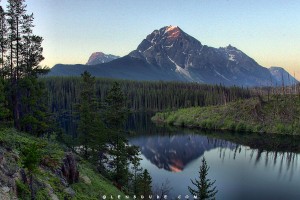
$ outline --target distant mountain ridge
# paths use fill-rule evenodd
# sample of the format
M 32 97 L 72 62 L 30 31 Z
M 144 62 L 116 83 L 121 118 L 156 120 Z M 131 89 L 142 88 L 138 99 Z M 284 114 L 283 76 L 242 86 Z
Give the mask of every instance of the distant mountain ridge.
M 253 59 L 248 56 L 240 50 L 230 45 L 226 47 L 216 48 L 210 47 L 201 44 L 201 42 L 186 33 L 176 26 L 166 26 L 158 30 L 155 30 L 150 34 L 138 45 L 137 49 L 133 51 L 126 56 L 113 60 L 107 63 L 99 64 L 93 66 L 77 65 L 56 65 L 51 69 L 50 76 L 78 76 L 85 70 L 90 71 L 94 76 L 115 78 L 137 80 L 152 80 L 175 81 L 197 82 L 201 83 L 246 86 L 269 86 L 275 83 L 279 84 L 280 80 L 275 77 L 271 70 L 261 66 Z
M 109 62 L 118 58 L 119 58 L 121 57 L 109 54 L 105 54 L 102 52 L 94 52 L 89 58 L 87 63 L 85 64 L 88 65 L 95 65 Z
M 291 76 L 286 70 L 281 67 L 280 67 L 273 66 L 269 68 L 269 70 L 273 77 L 275 79 L 277 84 L 282 85 L 292 85 L 299 82 L 294 78 L 296 77 Z

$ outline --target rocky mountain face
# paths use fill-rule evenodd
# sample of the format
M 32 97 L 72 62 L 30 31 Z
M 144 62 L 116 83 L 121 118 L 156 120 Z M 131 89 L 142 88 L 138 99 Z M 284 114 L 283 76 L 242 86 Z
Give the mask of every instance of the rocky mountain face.
M 94 52 L 89 58 L 88 63 L 87 61 L 86 65 L 95 65 L 109 62 L 118 58 L 120 57 L 118 56 L 117 56 L 109 54 L 105 54 L 101 52 Z
M 87 67 L 83 65 L 57 65 L 52 68 L 49 76 L 54 75 L 59 76 L 66 75 L 70 75 L 74 76 L 79 75 L 85 70 L 90 71 L 94 76 L 138 80 L 153 80 L 176 81 L 196 82 L 200 83 L 247 86 L 265 86 L 273 84 L 278 81 L 267 68 L 261 66 L 254 60 L 238 49 L 230 45 L 226 47 L 215 48 L 204 45 L 196 39 L 186 33 L 177 26 L 168 26 L 155 30 L 144 39 L 137 48 L 126 56 L 107 63 Z
M 178 27 L 172 26 L 168 26 L 158 30 L 156 30 L 149 35 L 142 42 L 137 49 L 129 54 L 131 56 L 146 60 L 150 64 L 177 73 L 179 79 L 195 82 L 216 84 L 221 83 L 227 85 L 245 85 L 249 86 L 260 85 L 267 85 L 270 81 L 270 74 L 268 70 L 258 64 L 251 58 L 236 48 L 230 45 L 224 48 L 215 48 L 202 45 L 199 41 L 187 34 Z
M 298 83 L 298 81 L 285 70 L 281 67 L 277 67 L 273 66 L 269 68 L 269 70 L 273 77 L 276 81 L 277 84 L 282 85 L 292 85 L 296 83 Z

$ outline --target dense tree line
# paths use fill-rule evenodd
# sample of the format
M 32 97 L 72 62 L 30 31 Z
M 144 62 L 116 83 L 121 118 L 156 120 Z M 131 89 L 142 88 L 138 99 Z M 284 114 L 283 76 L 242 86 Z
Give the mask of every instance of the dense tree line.
M 209 85 L 194 83 L 162 82 L 132 81 L 118 80 L 121 86 L 122 91 L 124 92 L 127 100 L 128 106 L 132 111 L 158 111 L 174 109 L 185 107 L 215 105 L 225 104 L 228 102 L 251 97 L 250 89 L 237 87 L 226 87 L 219 85 Z M 76 103 L 79 103 L 79 98 L 81 89 L 79 78 L 75 77 L 48 77 L 43 79 L 49 94 L 48 102 L 51 111 L 55 113 L 72 112 Z M 113 84 L 115 80 L 97 78 L 95 81 L 96 95 L 99 101 L 103 101 L 107 94 L 108 90 Z
M 33 14 L 27 14 L 25 0 L 7 0 L 7 8 L 5 11 L 0 5 L 0 88 L 1 92 L 0 99 L 0 107 L 1 113 L 0 120 L 5 121 L 13 121 L 14 127 L 19 130 L 30 132 L 36 135 L 42 134 L 46 129 L 48 125 L 44 122 L 46 105 L 42 103 L 45 96 L 43 84 L 38 80 L 38 76 L 49 71 L 38 64 L 45 58 L 42 55 L 43 49 L 41 45 L 43 38 L 33 34 L 32 28 L 34 27 L 33 22 Z

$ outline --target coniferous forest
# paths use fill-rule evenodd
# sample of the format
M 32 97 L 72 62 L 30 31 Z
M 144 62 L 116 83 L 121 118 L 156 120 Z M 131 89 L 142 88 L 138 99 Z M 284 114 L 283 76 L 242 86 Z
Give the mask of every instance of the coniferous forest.
M 119 82 L 121 88 L 125 95 L 128 108 L 132 111 L 137 112 L 171 110 L 180 108 L 197 106 L 220 105 L 226 104 L 228 102 L 235 101 L 239 99 L 246 99 L 251 97 L 251 92 L 248 88 L 232 87 L 227 87 L 220 85 L 209 85 L 194 83 L 166 82 L 156 82 L 136 81 L 118 80 L 97 78 L 95 81 L 96 96 L 99 101 L 103 101 L 107 94 L 109 88 L 113 85 L 115 81 Z M 48 104 L 51 112 L 55 113 L 60 112 L 71 112 L 74 108 L 74 104 L 79 103 L 79 96 L 81 89 L 79 77 L 52 77 L 48 78 L 42 78 L 41 80 L 46 86 L 48 93 Z
M 151 191 L 151 178 L 148 172 L 139 167 L 138 148 L 134 146 L 129 146 L 122 127 L 127 115 L 127 109 L 125 101 L 125 97 L 118 84 L 111 85 L 106 89 L 107 95 L 103 100 L 102 115 L 98 109 L 99 100 L 95 95 L 95 78 L 87 73 L 83 73 L 76 86 L 82 88 L 77 95 L 79 102 L 65 101 L 75 93 L 69 95 L 68 91 L 64 94 L 51 94 L 45 86 L 45 82 L 38 78 L 47 73 L 48 69 L 41 66 L 40 62 L 44 59 L 42 44 L 43 38 L 33 33 L 34 21 L 33 14 L 27 14 L 25 0 L 8 0 L 6 11 L 0 6 L 0 23 L 1 27 L 0 38 L 1 55 L 0 60 L 0 120 L 1 124 L 0 137 L 0 147 L 1 159 L 0 180 L 2 188 L 0 194 L 0 199 L 8 199 L 17 197 L 21 199 L 94 199 L 106 194 L 131 194 L 134 190 L 136 195 Z M 56 120 L 51 111 L 53 105 L 58 108 L 55 112 L 59 111 L 62 104 L 66 110 L 75 106 L 74 112 L 79 116 L 78 137 L 73 138 L 73 143 L 79 146 L 68 147 L 55 139 L 59 128 L 56 124 Z M 111 158 L 110 167 L 105 166 L 103 160 L 107 159 L 107 155 Z M 48 103 L 51 96 L 57 98 L 60 105 L 55 105 L 56 101 L 52 99 L 51 107 Z M 143 188 L 136 187 L 140 181 L 145 181 Z M 86 190 L 86 185 L 91 185 L 91 178 L 94 184 Z M 132 171 L 129 167 L 131 162 L 135 167 Z M 60 102 L 59 96 L 67 97 Z M 82 156 L 86 161 L 79 162 Z M 131 173 L 135 173 L 134 180 Z M 77 88 L 68 88 L 74 91 Z M 71 188 L 68 184 L 74 184 Z M 110 180 L 104 179 L 103 175 Z M 113 184 L 120 190 L 115 189 Z M 65 90 L 56 90 L 61 92 Z
M 0 40 L 1 51 L 0 64 L 1 90 L 2 100 L 1 104 L 5 110 L 2 115 L 2 120 L 12 120 L 15 128 L 21 131 L 33 132 L 36 136 L 41 134 L 47 129 L 47 123 L 45 123 L 45 111 L 47 106 L 44 101 L 45 95 L 43 85 L 38 79 L 38 76 L 47 73 L 48 69 L 41 66 L 39 64 L 44 58 L 42 54 L 43 49 L 42 44 L 43 38 L 34 34 L 32 30 L 34 26 L 33 21 L 34 19 L 33 14 L 27 14 L 26 7 L 23 0 L 20 1 L 12 0 L 7 2 L 8 3 L 6 12 L 1 6 L 0 13 L 0 21 L 1 25 Z

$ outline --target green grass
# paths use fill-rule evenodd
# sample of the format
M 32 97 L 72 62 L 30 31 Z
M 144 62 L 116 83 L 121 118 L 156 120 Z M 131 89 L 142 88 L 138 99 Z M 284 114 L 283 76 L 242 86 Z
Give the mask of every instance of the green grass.
M 299 96 L 278 96 L 270 99 L 270 100 L 255 98 L 228 103 L 227 105 L 203 107 L 195 107 L 177 110 L 172 112 L 158 113 L 152 118 L 153 121 L 167 123 L 171 125 L 189 127 L 197 127 L 210 130 L 227 130 L 241 132 L 277 133 L 295 135 L 300 135 L 300 100 Z
M 112 186 L 111 182 L 106 179 L 102 176 L 94 171 L 92 166 L 88 163 L 86 162 L 82 162 L 79 166 L 80 175 L 89 177 L 91 181 L 90 185 L 86 184 L 82 181 L 79 182 L 72 185 L 72 187 L 76 192 L 76 197 L 73 199 L 79 199 L 77 200 L 86 199 L 97 200 L 104 195 L 108 196 L 109 195 L 113 195 L 116 199 L 116 195 L 119 195 L 124 196 L 124 194 L 116 188 Z

